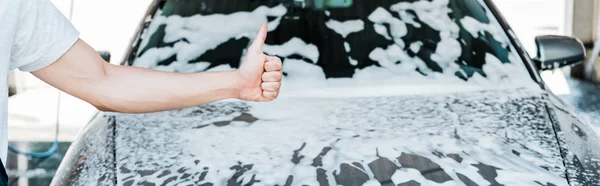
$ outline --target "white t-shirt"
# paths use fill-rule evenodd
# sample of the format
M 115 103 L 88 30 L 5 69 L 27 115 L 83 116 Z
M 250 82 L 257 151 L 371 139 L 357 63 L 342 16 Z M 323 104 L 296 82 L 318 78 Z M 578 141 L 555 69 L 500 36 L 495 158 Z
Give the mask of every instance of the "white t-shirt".
M 6 167 L 8 141 L 7 137 L 8 133 L 7 128 L 7 102 L 8 92 L 7 79 L 9 71 L 17 68 L 23 71 L 32 72 L 43 68 L 54 62 L 64 54 L 78 39 L 79 33 L 62 13 L 48 0 L 0 0 L 0 94 L 0 157 Z

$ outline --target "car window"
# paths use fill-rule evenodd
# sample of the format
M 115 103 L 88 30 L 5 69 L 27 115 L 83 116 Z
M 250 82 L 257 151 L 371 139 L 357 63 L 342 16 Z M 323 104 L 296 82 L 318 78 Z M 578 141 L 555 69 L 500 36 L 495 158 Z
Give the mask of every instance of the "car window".
M 238 67 L 260 24 L 268 22 L 269 30 L 264 53 L 282 58 L 284 65 L 284 75 L 287 80 L 309 80 L 319 82 L 340 78 L 372 83 L 378 80 L 399 83 L 422 80 L 433 82 L 471 82 L 490 85 L 531 81 L 522 61 L 518 56 L 503 30 L 483 2 L 476 0 L 446 0 L 428 1 L 406 0 L 354 0 L 352 7 L 317 10 L 292 6 L 282 0 L 254 0 L 250 1 L 228 0 L 168 0 L 161 3 L 151 22 L 142 35 L 137 49 L 127 61 L 129 65 L 175 72 L 196 72 L 234 69 Z

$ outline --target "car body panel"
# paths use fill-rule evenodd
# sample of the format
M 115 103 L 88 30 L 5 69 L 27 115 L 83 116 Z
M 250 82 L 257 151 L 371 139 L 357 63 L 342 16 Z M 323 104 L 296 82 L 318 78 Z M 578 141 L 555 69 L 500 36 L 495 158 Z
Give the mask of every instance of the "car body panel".
M 345 96 L 355 91 L 343 93 L 336 97 L 296 97 L 282 98 L 275 102 L 260 104 L 228 100 L 191 108 L 157 113 L 135 115 L 106 113 L 84 130 L 77 142 L 73 144 L 53 181 L 53 185 L 298 185 L 380 185 L 567 185 L 567 179 L 571 185 L 600 185 L 597 179 L 600 171 L 598 134 L 588 131 L 589 126 L 579 121 L 574 114 L 551 93 L 542 91 L 544 85 L 529 57 L 507 24 L 489 0 L 484 0 L 491 12 L 498 20 L 530 75 L 522 80 L 534 82 L 523 88 L 509 88 L 483 91 L 477 90 L 438 94 L 397 95 Z M 144 46 L 142 39 L 147 33 L 158 8 L 166 1 L 158 0 L 153 2 L 133 39 L 129 55 L 122 64 L 132 65 Z M 224 60 L 219 62 L 235 67 L 237 62 Z M 281 44 L 284 40 L 266 40 L 271 44 Z M 331 72 L 327 77 L 340 76 Z M 331 32 L 327 37 L 339 37 Z M 270 111 L 278 114 L 264 114 Z
M 551 100 L 548 111 L 552 120 L 556 134 L 559 140 L 561 151 L 563 155 L 565 165 L 567 168 L 567 175 L 571 185 L 600 185 L 600 158 L 600 151 L 598 150 L 600 146 L 600 138 L 597 133 L 593 130 L 589 124 L 584 123 L 577 117 L 575 112 L 570 108 L 561 100 L 552 94 L 550 94 L 549 99 Z
M 259 104 L 236 101 L 226 101 L 175 111 L 137 115 L 115 114 L 117 124 L 116 133 L 118 182 L 127 185 L 161 184 L 266 185 L 362 185 L 370 180 L 388 185 L 415 182 L 424 185 L 439 184 L 458 185 L 474 183 L 478 185 L 498 184 L 511 185 L 567 185 L 564 175 L 565 170 L 546 107 L 547 100 L 539 91 L 519 90 L 492 91 L 431 95 L 342 98 L 284 98 L 273 103 Z M 267 114 L 276 111 L 277 115 Z
M 116 177 L 114 169 L 115 162 L 114 155 L 114 119 L 109 116 L 103 114 L 99 114 L 81 131 L 75 141 L 70 146 L 55 175 L 51 185 L 59 185 L 63 186 L 76 185 L 112 185 L 116 184 Z

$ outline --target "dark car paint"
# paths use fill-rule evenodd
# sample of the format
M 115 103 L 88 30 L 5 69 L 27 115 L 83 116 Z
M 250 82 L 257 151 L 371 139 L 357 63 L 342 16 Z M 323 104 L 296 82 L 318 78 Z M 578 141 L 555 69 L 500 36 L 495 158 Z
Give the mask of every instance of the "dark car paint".
M 86 185 L 90 184 L 97 185 L 116 185 L 115 166 L 114 129 L 115 125 L 114 118 L 103 114 L 97 114 L 94 118 L 79 134 L 76 140 L 71 145 L 60 165 L 52 181 L 52 185 Z M 91 182 L 88 180 L 95 180 Z
M 551 117 L 554 127 L 560 145 L 564 163 L 567 168 L 567 177 L 571 185 L 600 185 L 598 178 L 600 178 L 600 164 L 599 160 L 600 154 L 598 150 L 600 146 L 600 138 L 589 125 L 582 122 L 571 109 L 564 105 L 565 103 L 555 96 L 550 93 L 550 99 L 552 103 L 548 108 L 548 112 Z
M 97 180 L 98 185 L 117 184 L 119 181 L 115 175 L 118 172 L 127 172 L 127 170 L 116 170 L 114 142 L 114 120 L 113 116 L 98 115 L 94 122 L 90 123 L 81 134 L 77 141 L 73 144 L 53 181 L 53 185 L 82 185 L 78 183 L 89 183 L 90 179 Z M 585 124 L 580 122 L 565 104 L 548 91 L 551 102 L 546 108 L 552 121 L 560 146 L 561 153 L 564 158 L 564 162 L 567 168 L 567 178 L 572 185 L 597 185 L 600 167 L 598 161 L 599 137 Z M 546 88 L 530 58 L 506 22 L 490 0 L 485 1 L 508 34 L 511 41 L 515 46 L 521 57 L 525 62 L 530 74 L 542 87 Z M 132 55 L 139 43 L 139 37 L 143 29 L 149 23 L 143 21 L 132 41 L 136 45 L 127 52 Z M 154 1 L 150 7 L 147 16 L 152 16 L 160 1 Z M 86 161 L 86 159 L 94 159 L 93 156 L 104 161 Z M 372 162 L 376 164 L 381 164 L 381 167 L 385 167 L 384 163 Z M 404 183 L 408 185 L 412 183 Z
M 520 159 L 521 154 L 533 154 L 537 152 L 521 144 L 537 143 L 546 148 L 557 148 L 550 154 L 540 155 L 552 159 L 561 159 L 551 125 L 547 125 L 550 118 L 545 112 L 545 97 L 519 97 L 530 93 L 526 90 L 506 91 L 488 91 L 452 94 L 448 95 L 405 96 L 362 98 L 341 98 L 330 102 L 323 99 L 314 99 L 284 100 L 287 101 L 308 103 L 311 108 L 313 103 L 321 103 L 327 105 L 340 102 L 337 113 L 342 118 L 352 121 L 352 117 L 365 117 L 378 113 L 389 122 L 399 125 L 386 125 L 376 121 L 372 124 L 378 126 L 373 132 L 396 131 L 397 135 L 416 140 L 424 140 L 447 135 L 446 131 L 454 128 L 454 134 L 446 140 L 455 140 L 470 145 L 471 139 L 488 135 L 497 135 L 497 138 L 506 138 L 502 145 L 509 154 L 502 155 L 498 154 L 496 158 L 508 161 Z M 235 102 L 225 102 L 206 105 L 181 111 L 165 112 L 157 114 L 135 115 L 116 115 L 119 125 L 116 130 L 119 135 L 116 140 L 122 146 L 117 154 L 119 182 L 125 185 L 146 184 L 161 184 L 166 182 L 152 182 L 151 180 L 170 178 L 169 183 L 194 184 L 203 183 L 203 175 L 215 170 L 203 168 L 206 163 L 201 157 L 185 148 L 186 140 L 180 137 L 183 131 L 193 131 L 202 137 L 206 127 L 228 127 L 220 122 L 214 122 L 210 126 L 198 125 L 198 121 L 207 120 L 229 114 L 252 112 L 253 108 L 245 103 Z M 339 151 L 327 146 L 323 147 L 319 155 L 312 157 L 299 156 L 298 152 L 306 150 L 308 143 L 299 144 L 293 156 L 288 158 L 296 165 L 302 159 L 308 159 L 314 162 L 310 165 L 316 168 L 319 185 L 328 185 L 327 180 L 333 179 L 340 185 L 361 185 L 371 178 L 362 170 L 370 170 L 382 185 L 404 184 L 391 182 L 391 177 L 396 171 L 411 168 L 418 170 L 425 180 L 441 183 L 453 180 L 453 175 L 457 175 L 460 181 L 467 183 L 477 179 L 459 171 L 443 169 L 438 163 L 444 160 L 451 159 L 459 164 L 475 157 L 466 150 L 450 153 L 434 150 L 427 156 L 405 152 L 394 158 L 402 167 L 398 168 L 389 158 L 381 157 L 371 162 L 353 162 L 349 164 L 341 164 L 339 172 L 333 172 L 334 177 L 326 176 L 331 171 L 320 167 L 320 158 L 331 151 Z M 504 183 L 496 178 L 498 168 L 486 161 L 470 164 L 486 180 L 494 185 Z M 239 181 L 245 173 L 255 169 L 247 162 L 239 162 L 239 165 L 231 165 L 236 172 L 229 180 L 228 185 L 240 185 Z M 419 130 L 413 131 L 418 138 L 397 130 L 401 126 L 416 121 L 427 121 L 427 126 L 416 126 Z M 547 170 L 554 172 L 563 170 L 559 160 L 538 171 L 525 172 L 532 175 L 543 174 Z M 516 133 L 512 133 L 508 136 L 494 134 L 497 130 L 501 130 L 505 127 L 514 128 Z M 328 137 L 343 141 L 364 137 L 358 134 L 351 137 L 341 137 L 333 135 Z M 481 116 L 500 119 L 499 123 L 481 123 Z M 288 182 L 297 184 L 298 178 L 290 172 Z M 536 180 L 541 183 L 551 185 L 564 185 L 546 180 Z M 450 116 L 459 115 L 456 121 L 450 120 L 443 115 Z M 345 130 L 345 125 L 327 124 L 342 128 L 330 130 Z M 159 143 L 167 139 L 172 142 L 164 147 Z M 496 100 L 506 98 L 505 95 L 511 95 L 508 101 L 504 102 Z M 365 115 L 357 115 L 356 105 L 360 105 L 359 110 Z M 411 105 L 411 107 L 396 107 L 391 105 Z M 382 113 L 395 107 L 393 113 Z M 141 173 L 142 170 L 153 170 L 148 173 Z M 431 140 L 431 144 L 444 143 Z M 265 178 L 270 175 L 254 175 Z M 203 114 L 210 109 L 211 115 Z M 383 102 L 391 106 L 380 106 Z M 165 154 L 165 150 L 176 153 Z M 521 132 L 532 136 L 516 134 Z M 135 148 L 142 143 L 143 148 Z M 318 130 L 329 130 L 324 127 Z M 160 132 L 160 136 L 152 135 Z M 263 136 L 265 132 L 256 135 Z M 213 183 L 218 186 L 223 183 Z M 287 182 L 279 185 L 289 185 Z M 461 125 L 454 125 L 455 121 Z M 139 132 L 139 128 L 146 129 Z
M 220 113 L 247 113 L 249 108 L 243 104 L 239 106 L 231 103 L 217 103 L 184 110 L 138 115 L 109 114 L 109 117 L 101 117 L 96 123 L 95 128 L 86 129 L 84 133 L 87 137 L 79 141 L 94 140 L 73 147 L 80 147 L 70 151 L 68 157 L 78 157 L 78 160 L 60 166 L 73 167 L 73 170 L 61 168 L 54 185 L 80 185 L 84 183 L 112 184 L 115 180 L 119 185 L 146 184 L 162 184 L 150 180 L 161 179 L 172 183 L 200 183 L 210 170 L 202 169 L 204 162 L 201 158 L 196 158 L 182 144 L 186 142 L 179 137 L 180 131 L 198 131 L 199 136 L 206 127 L 228 127 L 228 122 L 213 122 L 210 126 L 197 123 L 208 118 L 218 117 Z M 501 118 L 508 123 L 524 132 L 531 130 L 531 134 L 541 134 L 530 139 L 509 137 L 505 151 L 516 156 L 503 158 L 516 160 L 523 153 L 527 154 L 536 153 L 525 146 L 519 147 L 518 144 L 537 139 L 534 143 L 541 142 L 545 148 L 555 149 L 555 154 L 551 156 L 560 160 L 553 167 L 542 167 L 548 170 L 561 171 L 560 156 L 567 157 L 566 164 L 569 182 L 574 185 L 593 185 L 598 183 L 594 180 L 598 175 L 597 169 L 589 169 L 598 166 L 597 161 L 590 158 L 596 156 L 593 148 L 582 146 L 571 147 L 569 143 L 576 144 L 573 140 L 584 140 L 570 128 L 573 124 L 564 122 L 573 119 L 569 112 L 548 101 L 548 96 L 513 99 L 506 103 L 494 101 L 507 95 L 516 94 L 526 94 L 521 91 L 508 90 L 503 92 L 475 92 L 450 95 L 426 96 L 410 96 L 350 99 L 344 99 L 350 104 L 358 104 L 366 108 L 377 108 L 381 111 L 367 109 L 371 112 L 379 112 L 388 108 L 371 107 L 382 103 L 400 103 L 410 105 L 423 102 L 423 106 L 403 108 L 395 112 L 405 113 L 404 116 L 389 118 L 393 121 L 406 123 L 406 118 L 412 116 L 416 120 L 435 117 L 441 113 L 452 112 L 464 118 L 464 129 L 471 129 L 473 124 L 478 125 L 476 119 L 478 113 Z M 455 174 L 465 184 L 472 182 L 474 178 L 459 172 L 441 169 L 437 162 L 449 157 L 458 163 L 475 158 L 463 153 L 443 153 L 432 151 L 434 156 L 426 157 L 418 154 L 404 153 L 396 158 L 404 168 L 413 168 L 419 170 L 425 179 L 439 183 L 452 180 L 449 174 Z M 397 168 L 389 159 L 380 158 L 363 166 L 359 164 L 352 166 L 342 164 L 338 173 L 332 178 L 323 175 L 329 170 L 317 169 L 317 176 L 321 175 L 320 180 L 335 179 L 340 185 L 352 185 L 364 183 L 367 179 L 366 175 L 355 167 L 371 170 L 382 183 L 389 183 L 390 177 Z M 496 179 L 498 168 L 485 162 L 478 164 L 472 164 L 483 178 L 492 183 L 504 183 Z M 301 158 L 311 158 L 315 167 L 319 167 L 320 157 L 333 149 L 325 147 L 321 151 L 321 155 L 314 157 L 304 157 L 295 155 L 288 158 L 297 164 Z M 455 140 L 470 139 L 482 134 L 459 130 L 455 132 Z M 232 165 L 232 169 L 237 170 L 232 180 L 252 169 L 252 164 L 240 164 L 239 167 Z M 232 120 L 252 123 L 260 119 L 248 114 L 243 114 Z M 113 135 L 98 127 L 105 127 L 119 134 L 114 140 L 103 141 L 99 135 L 106 135 L 108 140 Z M 553 135 L 553 127 L 558 127 L 566 124 L 570 127 Z M 493 132 L 492 126 L 479 125 L 480 129 Z M 305 144 L 299 144 L 294 154 L 305 149 Z M 98 162 L 97 159 L 115 157 L 113 161 Z M 446 109 L 431 105 L 448 105 L 455 109 Z M 559 183 L 547 183 L 542 180 L 537 180 L 544 185 L 562 185 Z M 561 140 L 561 148 L 554 142 L 557 135 Z M 104 123 L 116 123 L 120 123 L 115 129 L 113 125 L 98 125 Z M 112 148 L 115 143 L 119 143 L 119 152 Z M 495 108 L 504 108 L 508 112 L 497 112 Z M 160 142 L 168 139 L 171 142 L 165 146 Z M 448 124 L 440 123 L 432 126 L 437 128 Z M 290 175 L 289 182 L 294 183 L 294 175 Z M 382 126 L 379 130 L 393 130 Z M 586 157 L 582 162 L 575 157 Z M 427 139 L 427 135 L 417 135 Z M 480 97 L 473 97 L 473 95 L 485 95 Z M 428 108 L 439 108 L 432 111 Z M 551 120 L 553 125 L 547 125 Z M 539 173 L 529 172 L 534 175 Z M 545 113 L 546 109 L 550 114 Z

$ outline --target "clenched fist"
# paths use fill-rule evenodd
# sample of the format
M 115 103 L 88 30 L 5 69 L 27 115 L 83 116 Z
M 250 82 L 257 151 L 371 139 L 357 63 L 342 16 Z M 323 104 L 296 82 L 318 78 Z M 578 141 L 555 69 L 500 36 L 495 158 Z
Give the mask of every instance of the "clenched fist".
M 248 50 L 245 58 L 239 69 L 236 72 L 241 79 L 242 84 L 240 85 L 239 94 L 239 99 L 250 101 L 271 101 L 278 97 L 282 78 L 282 63 L 279 58 L 265 55 L 263 51 L 264 42 L 267 35 L 267 28 L 266 24 L 263 24 L 252 44 Z

